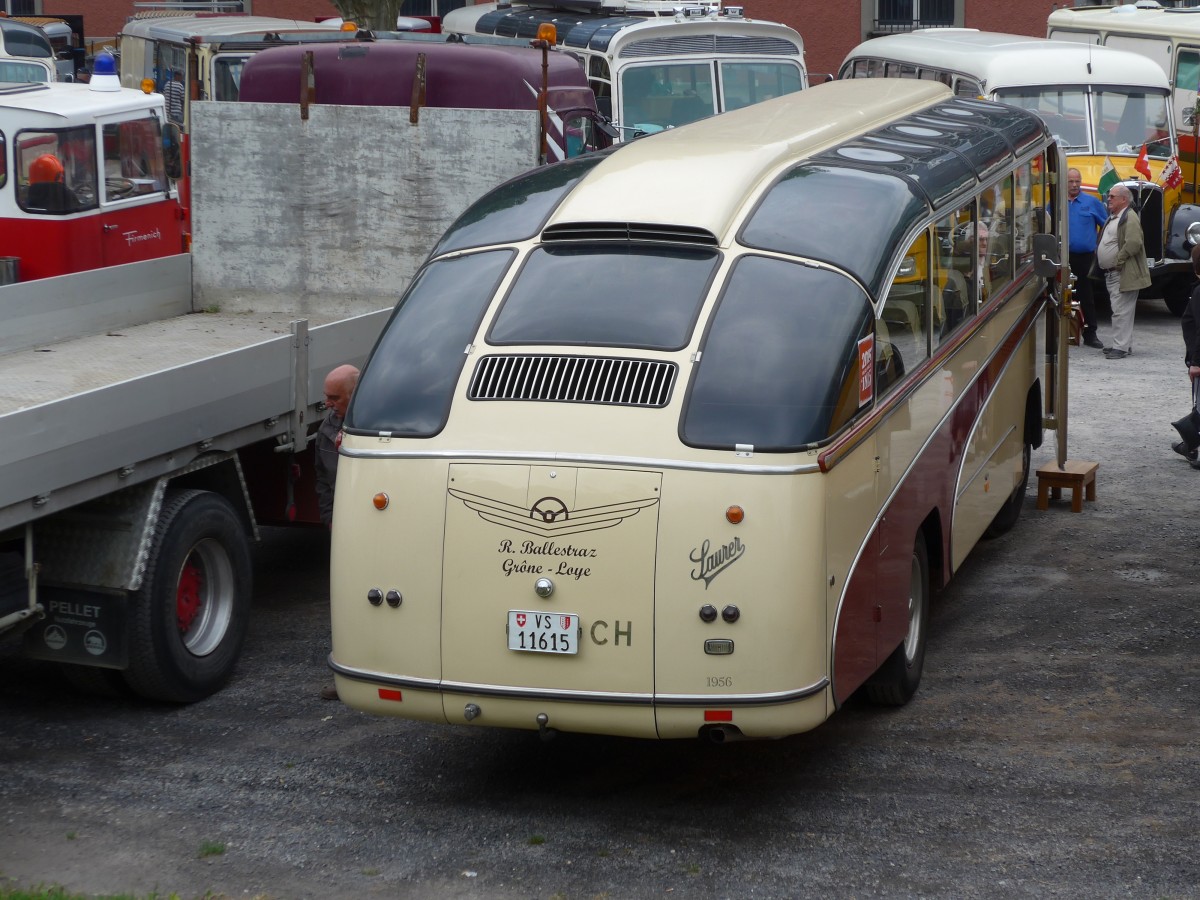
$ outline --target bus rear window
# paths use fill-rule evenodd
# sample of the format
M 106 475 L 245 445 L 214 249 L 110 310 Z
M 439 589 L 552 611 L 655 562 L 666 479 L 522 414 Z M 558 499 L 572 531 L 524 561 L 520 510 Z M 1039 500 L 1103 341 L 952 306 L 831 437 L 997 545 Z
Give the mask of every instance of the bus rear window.
M 720 449 L 750 444 L 758 451 L 790 451 L 823 441 L 843 426 L 865 404 L 860 397 L 858 341 L 870 333 L 874 317 L 867 297 L 854 282 L 837 273 L 776 259 L 748 256 L 738 262 L 706 334 L 684 411 L 680 437 L 687 445 Z
M 743 229 L 739 240 L 748 246 L 834 263 L 855 275 L 874 290 L 881 291 L 890 259 L 890 249 L 903 242 L 906 234 L 925 213 L 925 202 L 913 185 L 893 175 L 805 162 L 787 173 L 766 195 Z
M 384 330 L 356 389 L 347 418 L 347 429 L 355 433 L 388 433 L 413 437 L 430 437 L 441 431 L 447 420 L 453 390 L 467 357 L 463 350 L 472 342 L 484 312 L 514 255 L 512 250 L 498 250 L 433 262 L 419 273 Z
M 538 169 L 509 181 L 486 194 L 465 211 L 450 227 L 432 253 L 436 257 L 455 250 L 525 240 L 536 234 L 559 203 L 602 158 L 602 154 L 591 154 Z
M 720 259 L 716 250 L 623 244 L 599 247 L 540 247 L 530 254 L 487 335 L 490 344 L 543 344 L 677 350 L 686 345 Z

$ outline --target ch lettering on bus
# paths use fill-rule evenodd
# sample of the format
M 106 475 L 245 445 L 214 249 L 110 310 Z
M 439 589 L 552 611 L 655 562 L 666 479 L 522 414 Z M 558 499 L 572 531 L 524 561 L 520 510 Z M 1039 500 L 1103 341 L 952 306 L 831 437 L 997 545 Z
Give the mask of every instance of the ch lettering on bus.
M 623 639 L 625 646 L 632 646 L 632 622 L 626 622 L 623 628 L 621 620 L 614 620 L 612 624 L 612 639 L 614 646 L 621 646 Z M 609 644 L 609 639 L 606 635 L 610 627 L 608 622 L 604 620 L 595 620 L 589 628 L 589 635 L 593 643 L 600 647 Z

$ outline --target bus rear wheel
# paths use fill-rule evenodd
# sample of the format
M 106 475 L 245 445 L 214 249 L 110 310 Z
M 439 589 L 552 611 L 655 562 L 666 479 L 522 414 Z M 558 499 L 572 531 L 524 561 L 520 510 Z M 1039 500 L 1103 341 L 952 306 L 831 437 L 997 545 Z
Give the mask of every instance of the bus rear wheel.
M 220 495 L 204 490 L 169 491 L 165 499 L 141 589 L 131 598 L 130 663 L 124 677 L 133 690 L 145 697 L 173 702 L 193 702 L 214 693 L 227 681 L 239 656 L 248 625 L 251 584 L 251 559 L 242 523 L 230 503 Z
M 1027 443 L 1023 445 L 1022 462 L 1022 471 L 1020 481 L 983 533 L 986 538 L 995 538 L 1001 536 L 1011 530 L 1018 521 L 1024 502 L 1031 468 L 1032 446 Z
M 926 648 L 930 609 L 930 584 L 928 555 L 923 532 L 918 531 L 914 543 L 910 568 L 910 578 L 908 588 L 908 630 L 904 639 L 866 684 L 868 700 L 878 705 L 901 706 L 908 702 L 915 693 L 920 682 Z

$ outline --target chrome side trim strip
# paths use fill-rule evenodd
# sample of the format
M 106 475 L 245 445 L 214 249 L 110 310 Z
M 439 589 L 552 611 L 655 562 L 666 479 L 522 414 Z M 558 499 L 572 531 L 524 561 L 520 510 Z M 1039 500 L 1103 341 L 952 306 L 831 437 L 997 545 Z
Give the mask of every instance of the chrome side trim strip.
M 440 459 L 506 461 L 552 464 L 578 464 L 714 472 L 733 474 L 762 475 L 788 475 L 820 472 L 817 462 L 788 465 L 765 465 L 697 462 L 680 460 L 563 453 L 554 452 L 449 450 L 441 451 L 417 450 L 384 450 L 349 448 L 343 443 L 340 451 L 342 456 L 364 459 Z
M 776 705 L 798 701 L 823 691 L 830 683 L 826 676 L 810 686 L 786 691 L 750 694 L 709 695 L 596 692 L 479 684 L 400 676 L 354 668 L 338 663 L 330 656 L 327 664 L 338 675 L 360 681 L 386 686 L 446 693 L 514 699 L 658 707 L 742 707 Z

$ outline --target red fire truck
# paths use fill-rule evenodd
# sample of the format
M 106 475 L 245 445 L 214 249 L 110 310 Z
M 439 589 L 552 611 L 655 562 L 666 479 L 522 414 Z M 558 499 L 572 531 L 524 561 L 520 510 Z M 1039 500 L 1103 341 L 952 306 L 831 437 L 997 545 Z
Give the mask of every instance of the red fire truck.
M 99 57 L 91 84 L 13 84 L 0 86 L 0 226 L 0 246 L 14 275 L 5 280 L 32 280 L 164 257 L 185 251 L 183 215 L 171 179 L 179 176 L 178 131 L 165 122 L 163 96 L 120 87 L 112 57 Z

